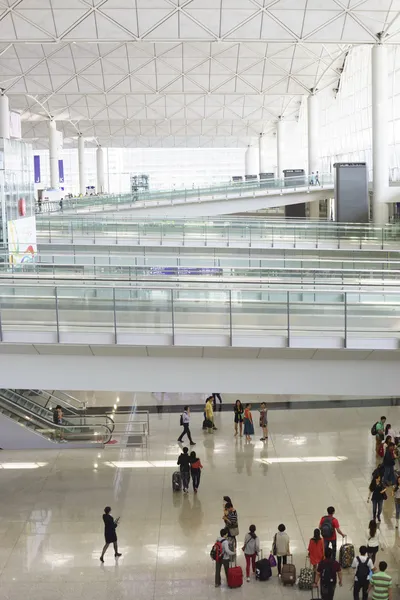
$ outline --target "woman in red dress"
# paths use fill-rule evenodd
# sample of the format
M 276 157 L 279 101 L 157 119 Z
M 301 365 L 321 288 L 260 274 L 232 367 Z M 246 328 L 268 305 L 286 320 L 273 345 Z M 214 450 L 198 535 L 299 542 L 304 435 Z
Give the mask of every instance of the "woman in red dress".
M 313 538 L 310 539 L 308 547 L 308 555 L 315 574 L 319 563 L 325 558 L 324 543 L 319 529 L 315 529 Z

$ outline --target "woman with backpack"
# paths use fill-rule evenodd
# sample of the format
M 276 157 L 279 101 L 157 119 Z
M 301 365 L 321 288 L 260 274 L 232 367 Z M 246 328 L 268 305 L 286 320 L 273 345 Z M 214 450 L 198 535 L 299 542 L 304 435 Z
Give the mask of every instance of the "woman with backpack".
M 257 527 L 254 525 L 250 525 L 249 530 L 244 539 L 244 543 L 242 549 L 245 555 L 246 563 L 246 574 L 247 582 L 251 581 L 250 580 L 250 565 L 251 565 L 253 573 L 255 573 L 255 568 L 256 558 L 260 552 L 260 548 L 259 539 L 255 532 Z
M 310 539 L 308 547 L 308 556 L 315 575 L 318 565 L 325 557 L 324 539 L 322 539 L 320 529 L 314 529 L 314 536 Z
M 244 433 L 246 437 L 246 441 L 251 441 L 251 436 L 254 435 L 254 429 L 252 416 L 251 409 L 251 404 L 247 403 L 245 407 L 244 414 Z
M 369 492 L 367 502 L 369 502 L 372 498 L 373 516 L 373 520 L 376 521 L 381 522 L 381 514 L 383 506 L 383 502 L 387 499 L 386 488 L 379 474 L 377 474 L 372 480 L 369 487 Z
M 377 526 L 376 520 L 370 520 L 367 535 L 367 548 L 368 554 L 372 561 L 375 566 L 376 555 L 380 548 L 383 549 L 381 541 L 380 534 L 379 530 Z

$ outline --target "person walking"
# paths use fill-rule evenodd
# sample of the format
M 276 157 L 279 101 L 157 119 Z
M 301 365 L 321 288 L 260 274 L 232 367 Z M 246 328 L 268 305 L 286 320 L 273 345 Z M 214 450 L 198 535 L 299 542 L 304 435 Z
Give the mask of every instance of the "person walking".
M 220 393 L 212 393 L 214 406 L 215 408 L 216 404 L 216 400 L 218 399 L 221 405 L 222 403 L 222 398 Z
M 315 185 L 321 185 L 320 182 L 319 176 L 319 172 L 317 171 L 316 170 L 315 179 Z
M 271 552 L 277 559 L 278 576 L 281 576 L 282 567 L 282 563 L 287 565 L 287 556 L 290 555 L 290 540 L 288 535 L 284 524 L 280 524 L 278 527 L 278 532 L 274 536 L 273 540 L 273 544 Z
M 195 444 L 192 439 L 191 434 L 190 427 L 189 429 L 190 417 L 190 410 L 189 406 L 184 406 L 184 411 L 181 416 L 181 420 L 180 423 L 182 427 L 183 425 L 183 430 L 177 441 L 179 442 L 177 443 L 182 443 L 183 438 L 186 434 L 188 438 L 191 446 L 194 446 Z
M 331 506 L 327 508 L 327 515 L 323 516 L 320 521 L 319 526 L 321 533 L 324 540 L 325 550 L 325 556 L 327 556 L 327 550 L 330 546 L 332 548 L 332 552 L 331 556 L 333 561 L 337 560 L 336 559 L 337 545 L 337 531 L 343 538 L 346 535 L 340 530 L 340 526 L 338 520 L 334 516 L 335 512 L 335 508 Z
M 370 582 L 369 591 L 372 591 L 372 600 L 392 600 L 392 579 L 386 572 L 387 564 L 384 560 L 379 563 L 379 571 L 375 572 L 372 576 Z
M 373 571 L 374 567 L 372 560 L 369 557 L 367 553 L 367 546 L 364 545 L 359 548 L 359 555 L 355 557 L 352 564 L 352 568 L 356 570 L 355 573 L 353 591 L 353 596 L 354 600 L 359 600 L 359 594 L 362 590 L 362 600 L 368 600 L 368 595 L 370 571 Z
M 381 416 L 379 421 L 375 424 L 375 428 L 376 450 L 376 454 L 378 454 L 379 448 L 384 439 L 385 431 L 386 416 Z
M 256 525 L 250 525 L 249 530 L 244 539 L 242 550 L 244 552 L 246 563 L 246 574 L 247 582 L 251 581 L 250 580 L 250 566 L 251 566 L 253 574 L 255 573 L 255 568 L 256 558 L 260 551 L 260 546 L 259 539 L 255 532 L 256 530 Z
M 182 480 L 183 493 L 188 493 L 189 484 L 190 480 L 190 458 L 188 454 L 188 448 L 184 447 L 182 452 L 179 457 L 177 462 L 178 466 L 179 464 Z
M 400 510 L 400 477 L 398 474 L 396 484 L 393 490 L 393 494 L 395 505 L 395 517 L 396 521 L 395 528 L 397 529 L 399 528 Z
M 262 429 L 262 436 L 261 441 L 267 441 L 268 439 L 268 416 L 266 405 L 263 401 L 260 406 L 260 417 L 259 422 L 260 426 Z
M 375 564 L 377 552 L 379 551 L 379 548 L 383 549 L 379 530 L 377 524 L 376 520 L 372 519 L 369 523 L 369 526 L 367 532 L 367 551 L 369 556 L 374 564 Z
M 393 442 L 389 442 L 388 446 L 387 446 L 383 460 L 383 464 L 385 468 L 384 473 L 383 479 L 383 483 L 387 485 L 394 485 L 396 482 L 396 478 L 394 470 L 395 462 L 395 446 Z
M 251 436 L 254 435 L 254 428 L 251 410 L 251 404 L 247 403 L 245 407 L 243 420 L 244 422 L 244 433 L 246 437 L 246 441 L 251 441 Z
M 117 540 L 116 529 L 118 525 L 119 519 L 118 517 L 115 521 L 111 515 L 111 507 L 107 506 L 104 510 L 103 518 L 104 526 L 105 545 L 104 546 L 100 557 L 100 561 L 104 564 L 104 556 L 110 544 L 113 544 L 115 558 L 119 558 L 122 554 L 118 552 L 118 545 Z
M 201 470 L 203 467 L 200 460 L 196 455 L 196 454 L 193 450 L 190 454 L 190 458 L 191 474 L 194 493 L 197 493 L 200 483 L 201 474 Z
M 229 546 L 228 537 L 229 533 L 227 528 L 220 529 L 220 537 L 216 540 L 221 546 L 221 557 L 215 561 L 215 587 L 221 587 L 221 570 L 224 566 L 225 576 L 228 581 L 228 573 L 229 565 L 231 557 L 235 556 L 235 552 L 230 549 Z
M 319 529 L 315 529 L 313 537 L 310 539 L 308 547 L 308 555 L 312 566 L 314 570 L 314 578 L 319 563 L 324 559 L 325 555 L 324 541 L 321 536 L 321 533 Z
M 372 497 L 372 516 L 374 521 L 378 520 L 378 522 L 381 522 L 381 514 L 384 500 L 387 500 L 386 487 L 383 483 L 381 478 L 379 474 L 377 474 L 372 480 L 369 487 L 369 492 L 367 500 L 368 503 Z
M 214 422 L 213 398 L 212 396 L 211 396 L 207 398 L 207 399 L 205 407 L 205 417 L 207 425 L 208 433 L 213 433 L 213 431 L 217 429 L 216 428 Z
M 234 418 L 235 436 L 239 435 L 238 434 L 238 427 L 240 432 L 240 437 L 242 437 L 243 433 L 243 417 L 244 409 L 242 404 L 240 400 L 238 399 L 235 404 L 234 407 Z
M 333 600 L 337 583 L 337 578 L 339 578 L 339 585 L 342 586 L 342 573 L 340 564 L 334 559 L 332 550 L 330 547 L 325 550 L 325 559 L 321 561 L 317 568 L 316 581 L 314 585 L 316 588 L 320 582 L 321 600 Z

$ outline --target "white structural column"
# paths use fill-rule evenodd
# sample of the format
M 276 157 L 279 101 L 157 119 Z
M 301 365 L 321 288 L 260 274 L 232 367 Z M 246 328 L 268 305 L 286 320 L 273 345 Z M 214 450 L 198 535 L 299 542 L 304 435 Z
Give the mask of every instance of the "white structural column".
M 379 44 L 372 47 L 372 142 L 373 164 L 373 219 L 375 224 L 385 224 L 388 220 L 388 215 L 387 196 L 389 184 L 388 141 L 388 114 L 387 110 L 388 98 L 388 77 L 387 50 L 385 46 Z
M 258 176 L 259 172 L 259 156 L 258 149 L 250 144 L 247 148 L 245 155 L 245 176 Z
M 259 141 L 259 170 L 260 174 L 268 172 L 268 154 L 267 150 L 268 140 L 267 136 L 264 134 L 260 134 Z
M 97 175 L 97 193 L 104 193 L 105 189 L 105 182 L 104 161 L 104 157 L 103 148 L 99 145 L 96 152 Z
M 58 155 L 58 143 L 59 139 L 55 121 L 50 119 L 49 124 L 49 155 L 50 177 L 50 187 L 54 189 L 59 189 L 59 178 Z
M 276 133 L 277 151 L 277 179 L 283 178 L 284 154 L 285 147 L 284 140 L 284 123 L 280 116 L 277 125 Z
M 9 99 L 4 94 L 0 96 L 0 138 L 9 139 L 10 137 L 10 122 Z
M 79 180 L 79 193 L 85 196 L 86 190 L 86 183 L 85 160 L 85 145 L 83 136 L 79 133 L 78 142 L 78 158 Z
M 312 94 L 308 96 L 307 104 L 308 122 L 308 172 L 310 176 L 313 172 L 315 174 L 321 170 L 319 165 L 320 159 L 319 134 L 319 100 L 316 94 Z M 317 219 L 319 218 L 319 201 L 309 202 L 309 214 L 310 218 Z

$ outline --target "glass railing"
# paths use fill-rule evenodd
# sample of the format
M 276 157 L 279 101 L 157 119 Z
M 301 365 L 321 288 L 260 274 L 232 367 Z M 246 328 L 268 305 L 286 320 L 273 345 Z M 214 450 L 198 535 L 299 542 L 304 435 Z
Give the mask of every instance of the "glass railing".
M 79 441 L 97 444 L 107 444 L 111 439 L 112 433 L 107 425 L 96 423 L 94 418 L 92 422 L 86 417 L 84 421 L 78 422 L 71 422 L 71 416 L 60 425 L 55 424 L 52 420 L 41 414 L 37 410 L 37 406 L 28 402 L 23 406 L 17 404 L 12 396 L 11 390 L 1 390 L 0 395 L 0 412 L 41 435 L 55 442 L 68 441 L 75 442 Z
M 16 283 L 20 284 L 45 283 L 51 281 L 61 285 L 68 281 L 71 286 L 82 286 L 82 280 L 93 285 L 113 285 L 128 284 L 141 287 L 145 284 L 160 287 L 186 287 L 188 283 L 192 286 L 220 287 L 222 283 L 229 287 L 239 285 L 261 284 L 265 287 L 282 286 L 286 285 L 317 286 L 323 285 L 336 286 L 354 285 L 359 286 L 400 287 L 400 264 L 398 270 L 380 269 L 372 269 L 307 267 L 305 262 L 304 267 L 231 267 L 224 266 L 216 267 L 182 266 L 121 266 L 64 264 L 60 266 L 56 264 L 28 263 L 21 266 L 0 264 L 0 280 L 2 293 L 5 294 L 12 289 L 7 286 Z M 68 406 L 73 399 L 64 398 Z
M 312 175 L 297 176 L 281 179 L 271 179 L 242 182 L 230 182 L 212 186 L 181 188 L 175 188 L 168 190 L 141 191 L 129 194 L 113 195 L 85 196 L 77 198 L 65 198 L 60 202 L 40 202 L 36 204 L 36 211 L 39 215 L 45 213 L 84 209 L 94 210 L 124 207 L 139 204 L 187 202 L 185 201 L 204 200 L 208 197 L 221 196 L 225 197 L 229 196 L 240 197 L 250 194 L 282 192 L 289 189 L 313 190 L 333 185 L 333 174 L 320 174 L 318 183 Z
M 238 287 L 230 289 L 170 289 L 119 287 L 65 286 L 17 286 L 1 296 L 0 315 L 0 341 L 11 343 L 16 340 L 20 343 L 114 344 L 133 345 L 151 343 L 161 345 L 204 343 L 211 337 L 213 345 L 235 345 L 236 340 L 246 340 L 246 345 L 258 344 L 262 338 L 264 344 L 283 344 L 275 336 L 284 336 L 290 340 L 296 339 L 300 347 L 304 342 L 304 336 L 323 336 L 342 335 L 346 341 L 349 337 L 368 337 L 379 340 L 390 338 L 399 341 L 400 291 L 357 291 L 265 289 L 251 290 Z
M 37 225 L 39 243 L 69 244 L 124 245 L 184 246 L 191 247 L 263 248 L 340 249 L 385 249 L 396 250 L 400 249 L 400 227 L 396 225 L 378 227 L 368 224 L 350 224 L 306 221 L 286 222 L 260 219 L 236 220 L 165 220 L 105 221 L 86 218 L 74 219 L 40 220 Z

